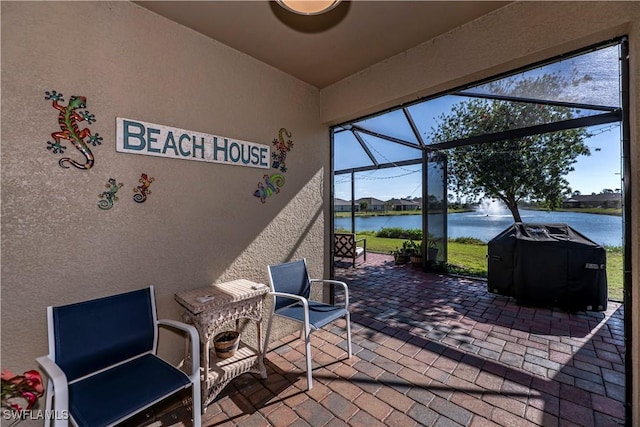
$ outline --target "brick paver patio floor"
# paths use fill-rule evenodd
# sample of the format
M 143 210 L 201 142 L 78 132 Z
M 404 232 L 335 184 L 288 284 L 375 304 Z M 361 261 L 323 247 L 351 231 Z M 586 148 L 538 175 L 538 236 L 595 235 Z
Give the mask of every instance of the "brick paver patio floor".
M 231 382 L 203 416 L 203 424 L 207 426 L 392 426 L 618 426 L 624 424 L 624 350 L 623 305 L 609 302 L 608 311 L 568 313 L 561 310 L 520 306 L 513 299 L 488 293 L 485 282 L 426 273 L 410 266 L 395 266 L 390 256 L 369 253 L 367 262 L 354 268 L 336 268 L 336 277 L 349 283 L 352 320 L 354 355 L 347 360 L 343 322 L 312 334 L 314 388 L 306 392 L 303 343 L 297 333 L 271 343 L 266 358 L 269 379 L 263 380 L 252 374 L 244 374 Z

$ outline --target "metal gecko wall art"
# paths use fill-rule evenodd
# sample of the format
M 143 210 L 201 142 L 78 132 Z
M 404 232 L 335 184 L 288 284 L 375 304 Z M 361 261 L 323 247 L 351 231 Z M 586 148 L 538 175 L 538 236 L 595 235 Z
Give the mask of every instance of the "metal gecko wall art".
M 71 165 L 79 169 L 90 169 L 95 163 L 94 157 L 88 145 L 96 146 L 101 144 L 103 138 L 98 133 L 92 134 L 89 128 L 80 129 L 79 123 L 85 121 L 90 125 L 96 121 L 95 116 L 87 111 L 77 111 L 86 108 L 86 97 L 75 95 L 71 96 L 66 106 L 59 104 L 64 101 L 63 94 L 53 90 L 45 92 L 45 100 L 52 100 L 52 106 L 59 111 L 58 118 L 58 122 L 60 130 L 52 133 L 51 136 L 55 142 L 47 141 L 48 146 L 46 148 L 56 154 L 64 154 L 64 150 L 68 147 L 62 145 L 62 140 L 67 140 L 78 150 L 84 155 L 84 163 L 79 162 L 68 157 L 64 157 L 58 162 L 61 167 L 67 168 Z
M 261 203 L 265 203 L 267 197 L 280 192 L 280 188 L 285 185 L 285 179 L 283 175 L 279 173 L 277 173 L 270 175 L 264 175 L 263 178 L 264 182 L 258 182 L 258 189 L 254 192 L 254 196 L 260 199 Z
M 281 128 L 278 135 L 278 138 L 275 138 L 272 142 L 275 148 L 271 154 L 272 158 L 272 168 L 279 169 L 284 173 L 287 171 L 286 162 L 287 153 L 290 151 L 294 144 L 289 138 L 286 142 L 283 137 L 283 134 L 290 138 L 292 134 L 285 128 Z
M 151 183 L 156 180 L 153 177 L 149 178 L 147 174 L 143 173 L 142 172 L 140 180 L 138 181 L 142 184 L 137 186 L 132 190 L 137 194 L 133 194 L 133 200 L 138 203 L 142 203 L 146 201 L 148 195 L 152 193 L 149 189 Z
M 272 159 L 272 168 L 279 169 L 282 173 L 275 173 L 271 175 L 264 175 L 263 180 L 257 183 L 258 189 L 254 191 L 254 196 L 260 199 L 261 203 L 265 203 L 267 198 L 280 192 L 280 188 L 284 186 L 285 180 L 283 173 L 287 172 L 286 159 L 288 153 L 292 148 L 294 144 L 290 139 L 292 134 L 285 128 L 280 128 L 278 135 L 272 142 L 274 149 L 271 155 Z M 284 136 L 288 139 L 285 141 Z
M 101 199 L 98 203 L 98 207 L 103 210 L 107 210 L 113 208 L 114 202 L 118 200 L 116 194 L 123 185 L 123 183 L 117 183 L 116 179 L 109 178 L 107 184 L 104 186 L 108 189 L 97 196 Z

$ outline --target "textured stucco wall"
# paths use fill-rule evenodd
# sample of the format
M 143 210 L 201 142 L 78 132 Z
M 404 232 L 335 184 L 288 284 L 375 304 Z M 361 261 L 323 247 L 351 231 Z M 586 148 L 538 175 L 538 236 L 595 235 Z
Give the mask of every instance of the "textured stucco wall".
M 318 91 L 311 86 L 208 38 L 128 2 L 2 2 L 2 259 L 2 366 L 18 372 L 35 367 L 34 358 L 47 353 L 45 306 L 64 304 L 155 285 L 160 318 L 180 319 L 180 310 L 173 298 L 175 292 L 241 277 L 268 284 L 267 265 L 306 256 L 312 275 L 320 278 L 324 270 L 324 217 L 321 210 L 328 197 L 326 166 L 329 162 L 328 130 L 320 124 Z M 285 186 L 263 204 L 253 194 L 264 174 L 277 171 L 115 152 L 115 121 L 117 116 L 270 145 L 282 126 L 290 130 L 294 146 L 288 156 Z M 87 108 L 98 120 L 88 127 L 104 138 L 101 146 L 92 149 L 97 163 L 89 170 L 58 167 L 58 157 L 45 148 L 58 127 L 57 113 L 43 93 L 52 90 L 65 94 L 65 104 L 71 94 L 87 96 Z M 97 209 L 98 196 L 111 176 L 124 184 L 111 211 Z M 147 203 L 134 203 L 133 190 L 143 172 L 155 178 Z M 171 335 L 161 342 L 161 350 L 171 359 L 178 359 L 183 349 Z M 83 158 L 68 141 L 63 141 L 71 158 Z
M 632 301 L 626 305 L 625 315 L 632 316 L 632 346 L 626 350 L 633 362 L 633 418 L 631 425 L 640 425 L 640 302 L 640 165 L 640 115 L 638 109 L 640 92 L 640 2 L 546 2 L 515 2 L 468 24 L 353 75 L 321 91 L 321 109 L 323 123 L 334 124 L 375 112 L 502 73 L 587 46 L 625 35 L 629 36 L 630 54 L 630 82 L 631 174 L 625 178 L 631 183 L 632 215 L 625 220 L 631 222 L 632 237 L 629 243 L 632 248 Z

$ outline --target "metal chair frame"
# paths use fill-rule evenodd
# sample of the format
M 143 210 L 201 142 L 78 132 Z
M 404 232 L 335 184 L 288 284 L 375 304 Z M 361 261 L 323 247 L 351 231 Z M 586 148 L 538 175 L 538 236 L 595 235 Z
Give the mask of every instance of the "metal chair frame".
M 44 421 L 48 427 L 53 419 L 55 427 L 67 427 L 70 420 L 73 425 L 91 427 L 112 426 L 128 419 L 181 390 L 192 387 L 192 406 L 194 426 L 201 426 L 199 337 L 195 327 L 173 320 L 157 320 L 154 290 L 151 286 L 143 289 L 69 305 L 47 308 L 49 354 L 35 359 L 48 378 L 46 392 L 46 413 L 56 415 Z M 192 369 L 188 374 L 156 356 L 159 326 L 165 326 L 185 332 L 190 342 Z M 114 406 L 121 410 L 116 420 L 113 413 L 100 420 L 98 412 L 108 413 Z M 145 373 L 144 382 L 133 378 L 136 373 Z M 85 416 L 90 413 L 90 420 Z
M 268 323 L 266 335 L 265 352 L 268 348 L 273 318 L 277 316 L 297 322 L 301 324 L 301 336 L 305 341 L 305 349 L 307 384 L 309 391 L 313 387 L 310 337 L 311 333 L 336 320 L 344 317 L 346 321 L 347 343 L 347 351 L 349 359 L 352 354 L 351 334 L 349 304 L 349 294 L 347 284 L 341 281 L 325 279 L 310 279 L 308 273 L 306 259 L 300 260 L 268 267 L 271 290 L 270 294 L 273 298 L 272 311 Z M 311 300 L 310 298 L 311 286 L 318 284 L 327 284 L 339 287 L 344 294 L 344 304 L 333 305 Z M 290 292 L 282 292 L 286 289 Z

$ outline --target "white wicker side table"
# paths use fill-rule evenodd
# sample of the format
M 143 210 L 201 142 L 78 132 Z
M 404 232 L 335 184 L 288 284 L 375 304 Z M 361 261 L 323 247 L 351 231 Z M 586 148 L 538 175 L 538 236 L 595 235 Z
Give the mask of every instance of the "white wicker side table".
M 201 342 L 201 380 L 203 413 L 206 408 L 232 379 L 246 372 L 259 373 L 265 380 L 267 375 L 264 363 L 264 353 L 261 323 L 263 314 L 263 297 L 269 290 L 268 286 L 243 279 L 185 291 L 175 294 L 175 300 L 183 307 L 183 320 L 195 326 L 199 334 Z M 225 359 L 218 358 L 210 342 L 222 326 L 235 320 L 237 330 L 240 319 L 248 319 L 256 322 L 257 344 L 254 348 L 241 339 L 238 349 L 232 357 Z

